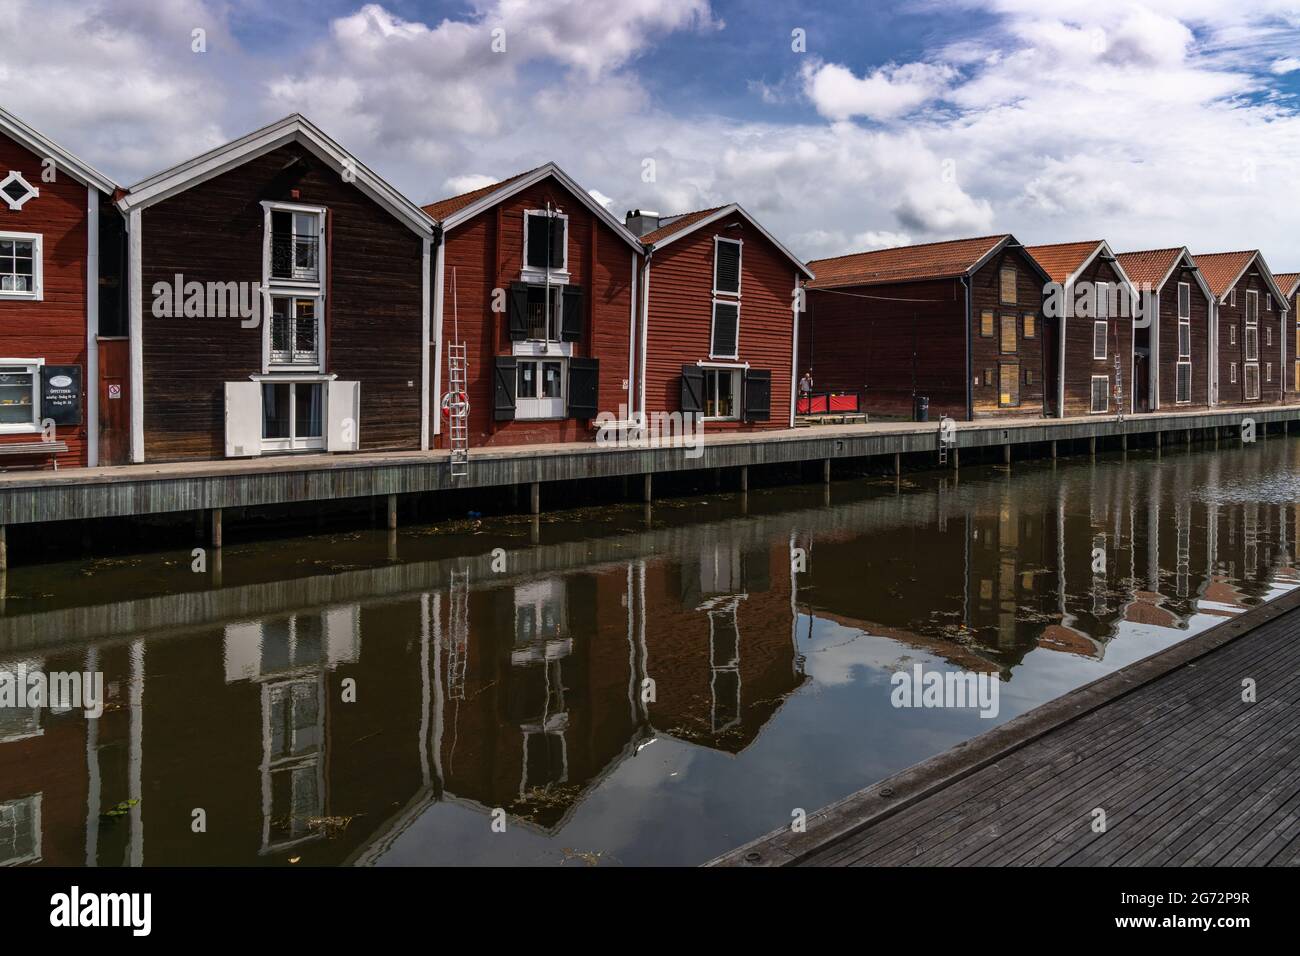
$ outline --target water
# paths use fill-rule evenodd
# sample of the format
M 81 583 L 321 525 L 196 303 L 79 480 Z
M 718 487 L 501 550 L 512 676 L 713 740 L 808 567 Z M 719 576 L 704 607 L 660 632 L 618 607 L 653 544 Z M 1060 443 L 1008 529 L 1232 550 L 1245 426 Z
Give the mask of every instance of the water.
M 15 569 L 9 574 L 0 622 L 0 670 L 102 671 L 108 700 L 102 719 L 89 721 L 80 710 L 0 708 L 0 860 L 72 864 L 696 864 L 839 798 L 1288 589 L 1296 582 L 1300 442 L 1276 437 L 1252 446 L 1029 463 L 891 480 L 869 479 L 659 502 L 648 517 L 640 505 L 383 532 L 360 532 L 233 547 L 196 574 L 189 551 Z M 900 709 L 890 705 L 891 673 L 915 665 L 996 675 L 1000 693 L 996 718 L 971 709 Z M 792 570 L 791 549 L 802 549 L 805 571 Z

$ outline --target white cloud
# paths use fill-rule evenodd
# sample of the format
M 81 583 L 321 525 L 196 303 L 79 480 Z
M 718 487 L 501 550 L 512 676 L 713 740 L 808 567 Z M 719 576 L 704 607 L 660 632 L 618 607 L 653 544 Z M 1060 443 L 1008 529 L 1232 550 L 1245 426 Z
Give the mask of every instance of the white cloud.
M 1270 69 L 1273 74 L 1278 75 L 1282 75 L 1293 72 L 1300 69 L 1300 57 L 1291 56 L 1278 59 L 1272 63 Z
M 891 119 L 912 111 L 940 95 L 957 74 L 950 66 L 917 63 L 881 67 L 860 78 L 843 65 L 813 61 L 804 66 L 801 72 L 806 94 L 820 114 L 832 120 L 844 120 L 858 116 L 878 120 Z

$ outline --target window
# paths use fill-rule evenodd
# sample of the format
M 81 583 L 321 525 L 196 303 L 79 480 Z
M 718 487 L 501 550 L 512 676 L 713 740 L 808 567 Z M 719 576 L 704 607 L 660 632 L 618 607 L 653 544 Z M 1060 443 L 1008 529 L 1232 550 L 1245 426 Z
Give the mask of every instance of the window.
M 1010 266 L 1003 266 L 1000 272 L 1000 301 L 1005 304 L 1017 304 L 1017 270 Z
M 0 360 L 0 434 L 38 431 L 40 427 L 39 402 L 39 387 L 41 360 Z
M 1246 362 L 1253 362 L 1258 361 L 1259 341 L 1258 317 L 1257 312 L 1252 317 L 1252 310 L 1249 304 L 1250 299 L 1248 299 L 1244 344 L 1244 358 Z
M 1036 337 L 1036 315 L 1029 313 L 1025 313 L 1022 318 L 1022 333 L 1025 339 L 1031 339 Z
M 290 366 L 302 369 L 316 369 L 320 368 L 321 318 L 318 299 L 314 297 L 295 297 L 273 295 L 271 299 L 270 348 L 269 366 Z
M 1191 299 L 1191 283 L 1181 282 L 1178 285 L 1178 315 L 1179 319 L 1190 319 Z
M 715 237 L 714 294 L 741 295 L 741 261 L 742 245 L 740 241 Z
M 1016 317 L 1012 315 L 1003 315 L 1001 321 L 1000 352 L 1004 354 L 1017 352 L 1017 338 Z
M 1273 303 L 1271 295 L 1267 295 L 1265 299 L 1265 309 L 1268 313 L 1273 311 Z
M 1091 376 L 1091 413 L 1104 413 L 1108 411 L 1109 389 L 1109 376 Z
M 1176 366 L 1176 388 L 1175 403 L 1180 404 L 1186 404 L 1191 402 L 1191 376 L 1192 368 L 1190 362 L 1179 362 Z
M 549 271 L 565 272 L 567 268 L 567 234 L 568 216 L 560 213 L 543 210 L 530 210 L 525 213 L 524 258 L 524 273 L 544 274 Z
M 1020 378 L 1019 371 L 1021 367 L 1017 364 L 1004 364 L 999 367 L 1000 378 L 999 383 L 999 406 L 1004 407 L 1018 406 L 1020 402 L 1019 382 Z
M 1035 380 L 1034 371 L 1030 368 L 1026 368 L 1024 371 L 1024 384 L 1029 385 L 1033 385 Z
M 715 301 L 713 305 L 713 320 L 711 336 L 710 356 L 714 358 L 738 358 L 738 348 L 739 303 L 734 302 Z
M 30 185 L 20 171 L 11 170 L 0 182 L 0 194 L 11 211 L 19 211 L 26 202 L 33 198 L 39 196 L 39 189 Z
M 1107 356 L 1108 323 L 1103 320 L 1094 322 L 1093 337 L 1093 348 L 1094 360 L 1105 360 Z
M 18 799 L 0 803 L 0 867 L 38 861 L 41 857 L 41 810 L 42 794 L 38 793 Z
M 1228 326 L 1229 336 L 1229 344 L 1235 346 L 1237 343 L 1236 327 L 1233 323 Z
M 990 310 L 986 310 L 981 313 L 981 318 L 980 333 L 982 337 L 993 338 L 994 330 L 994 313 Z
M 1248 364 L 1244 366 L 1244 396 L 1246 400 L 1257 400 L 1260 396 L 1259 366 L 1256 364 Z
M 989 367 L 984 370 L 984 385 L 991 388 L 996 384 L 995 372 L 993 368 Z
M 1230 383 L 1235 384 L 1237 381 L 1237 363 L 1234 362 L 1229 364 L 1229 379 Z
M 549 359 L 531 360 L 520 358 L 517 365 L 516 419 L 529 419 L 563 418 L 565 414 L 565 368 L 567 363 L 563 360 Z
M 1300 394 L 1300 361 L 1295 362 L 1294 377 L 1294 390 Z
M 324 385 L 319 382 L 264 382 L 262 386 L 263 394 L 263 448 L 270 450 L 296 450 L 319 449 L 324 447 L 323 411 Z
M 530 341 L 540 341 L 557 342 L 561 340 L 563 300 L 563 286 L 550 286 L 550 297 L 548 309 L 547 287 L 543 285 L 528 285 L 525 317 L 526 339 Z
M 1228 305 L 1236 307 L 1236 292 L 1235 287 L 1230 290 L 1228 297 Z
M 1105 282 L 1097 282 L 1095 285 L 1095 317 L 1099 319 L 1110 318 L 1110 284 Z
M 42 296 L 42 243 L 40 234 L 0 232 L 0 299 L 23 299 L 40 300 Z
M 1265 347 L 1271 347 L 1272 343 L 1272 339 L 1271 332 L 1272 326 L 1264 326 L 1265 338 Z
M 271 206 L 269 211 L 271 227 L 270 252 L 270 277 L 273 282 L 298 282 L 318 284 L 321 278 L 320 273 L 322 240 L 324 229 L 324 210 Z
M 727 369 L 705 368 L 703 372 L 704 400 L 704 418 L 718 420 L 739 420 L 740 376 L 740 369 Z
M 1269 363 L 1265 363 L 1265 376 L 1264 381 L 1267 383 L 1271 383 L 1272 379 L 1271 373 L 1272 365 L 1270 361 Z
M 1190 359 L 1191 355 L 1191 326 L 1189 321 L 1185 320 L 1180 320 L 1178 326 L 1178 355 L 1179 359 Z

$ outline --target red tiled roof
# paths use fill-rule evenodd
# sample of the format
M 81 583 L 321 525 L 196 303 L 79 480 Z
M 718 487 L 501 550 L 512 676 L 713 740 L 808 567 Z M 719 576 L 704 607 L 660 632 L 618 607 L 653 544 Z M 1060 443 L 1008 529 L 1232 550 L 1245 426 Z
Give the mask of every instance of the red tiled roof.
M 542 167 L 537 167 L 507 178 L 501 181 L 455 196 L 439 200 L 422 206 L 423 211 L 427 213 L 435 219 L 440 221 L 468 206 L 480 199 L 535 171 Z
M 1119 253 L 1117 257 L 1124 271 L 1135 285 L 1157 289 L 1184 251 L 1182 247 L 1170 249 L 1150 250 Z
M 1064 284 L 1097 249 L 1101 244 L 1101 240 L 1052 244 L 1027 247 L 1026 252 L 1037 261 L 1053 282 Z
M 1201 254 L 1193 256 L 1201 272 L 1215 297 L 1220 298 L 1228 292 L 1235 280 L 1243 271 L 1257 253 L 1253 250 L 1212 254 Z
M 856 285 L 867 285 L 953 277 L 966 274 L 1009 235 L 999 235 L 883 249 L 812 261 L 807 265 L 818 277 L 807 286 L 812 289 Z
M 672 217 L 660 217 L 661 222 L 667 218 L 672 218 L 673 221 L 641 237 L 642 244 L 653 244 L 666 238 L 698 222 L 726 207 L 720 206 L 676 215 Z
M 1300 272 L 1295 273 L 1286 273 L 1274 275 L 1274 279 L 1285 295 L 1289 299 L 1294 295 L 1297 285 L 1300 285 Z

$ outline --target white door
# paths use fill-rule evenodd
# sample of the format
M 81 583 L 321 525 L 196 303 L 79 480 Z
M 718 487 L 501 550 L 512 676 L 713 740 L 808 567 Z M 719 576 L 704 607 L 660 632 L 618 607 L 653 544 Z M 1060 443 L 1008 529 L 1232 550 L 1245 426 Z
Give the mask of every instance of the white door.
M 260 456 L 262 449 L 262 386 L 257 381 L 225 382 L 225 452 L 227 457 L 249 457 Z
M 333 452 L 344 451 L 355 451 L 359 449 L 359 382 L 352 382 L 333 380 L 326 385 L 327 399 L 327 451 Z

